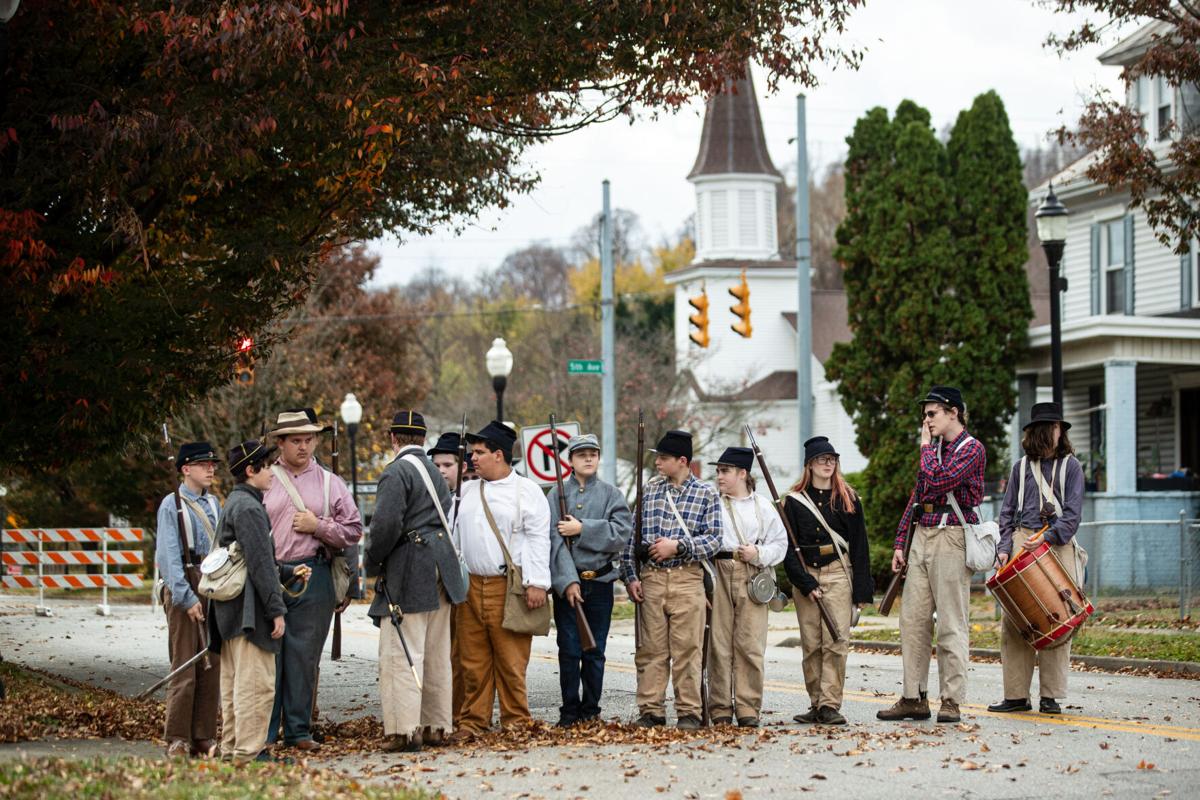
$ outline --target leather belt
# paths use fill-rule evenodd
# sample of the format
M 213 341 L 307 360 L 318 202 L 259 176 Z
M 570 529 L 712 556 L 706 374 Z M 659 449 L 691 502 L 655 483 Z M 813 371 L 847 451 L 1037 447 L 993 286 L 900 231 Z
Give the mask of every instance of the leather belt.
M 816 551 L 819 556 L 827 556 L 836 554 L 835 546 L 832 544 L 823 544 L 821 545 L 799 545 L 802 549 L 810 551 Z
M 585 570 L 580 572 L 579 575 L 582 580 L 593 580 L 608 574 L 613 571 L 613 566 L 611 562 L 597 570 Z
M 923 503 L 921 506 L 922 512 L 928 514 L 954 514 L 953 506 L 943 504 Z
M 735 558 L 735 553 L 732 551 L 722 551 L 715 554 L 712 558 L 715 560 L 730 560 Z

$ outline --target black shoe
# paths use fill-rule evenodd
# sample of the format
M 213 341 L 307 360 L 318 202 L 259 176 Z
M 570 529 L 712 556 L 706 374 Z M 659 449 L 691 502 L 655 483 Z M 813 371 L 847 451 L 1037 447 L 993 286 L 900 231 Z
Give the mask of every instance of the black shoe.
M 689 731 L 698 730 L 702 727 L 702 722 L 700 718 L 693 715 L 686 715 L 678 718 L 676 728 L 680 730 L 685 730 Z
M 818 709 L 816 721 L 820 724 L 833 725 L 843 725 L 847 724 L 847 720 L 838 710 L 831 707 L 822 707 Z
M 793 718 L 794 722 L 805 724 L 812 724 L 817 722 L 818 718 L 818 709 L 815 707 L 811 707 L 807 712 L 795 715 Z
M 1006 698 L 1002 702 L 994 704 L 988 706 L 988 711 L 998 713 L 1026 712 L 1033 710 L 1027 698 L 1014 699 Z
M 744 728 L 758 728 L 760 723 L 758 717 L 754 717 L 747 716 L 737 718 L 737 726 Z
M 1040 700 L 1039 709 L 1040 713 L 1047 714 L 1057 715 L 1062 713 L 1062 709 L 1058 702 L 1054 698 L 1042 697 Z
M 666 722 L 666 717 L 645 713 L 636 720 L 634 724 L 641 727 L 648 728 L 665 726 Z
M 722 716 L 711 719 L 711 725 L 715 726 L 720 725 L 733 725 L 733 717 Z
M 320 744 L 325 742 L 325 736 L 322 729 L 314 727 L 310 731 L 310 736 L 313 741 Z
M 563 728 L 573 727 L 581 721 L 577 717 L 560 716 L 559 720 L 556 723 L 556 727 Z

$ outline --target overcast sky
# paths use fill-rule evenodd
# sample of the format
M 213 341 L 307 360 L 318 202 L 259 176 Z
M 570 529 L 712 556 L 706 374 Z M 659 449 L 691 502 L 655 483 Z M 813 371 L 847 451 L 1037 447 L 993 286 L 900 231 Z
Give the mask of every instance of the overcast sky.
M 906 97 L 930 109 L 935 129 L 941 130 L 980 93 L 995 88 L 1004 100 L 1017 142 L 1023 147 L 1045 142 L 1047 131 L 1073 121 L 1096 87 L 1119 89 L 1118 68 L 1102 67 L 1094 58 L 1101 48 L 1063 59 L 1042 44 L 1049 31 L 1066 32 L 1072 20 L 1026 0 L 871 0 L 849 19 L 847 40 L 867 51 L 859 70 L 823 70 L 821 85 L 807 93 L 809 163 L 818 168 L 845 157 L 845 138 L 866 109 L 881 105 L 892 111 Z M 525 166 L 542 174 L 536 191 L 516 197 L 504 212 L 492 210 L 471 221 L 459 236 L 448 230 L 399 242 L 392 236 L 370 243 L 382 259 L 376 285 L 401 283 L 431 264 L 468 278 L 501 262 L 505 255 L 535 241 L 562 245 L 601 208 L 601 180 L 610 179 L 613 207 L 634 210 L 650 245 L 675 236 L 694 209 L 694 191 L 686 179 L 699 145 L 704 105 L 699 99 L 677 113 L 652 121 L 615 120 L 560 137 L 527 151 Z M 784 85 L 769 95 L 763 71 L 755 66 L 754 75 L 768 147 L 780 170 L 794 170 L 797 85 Z

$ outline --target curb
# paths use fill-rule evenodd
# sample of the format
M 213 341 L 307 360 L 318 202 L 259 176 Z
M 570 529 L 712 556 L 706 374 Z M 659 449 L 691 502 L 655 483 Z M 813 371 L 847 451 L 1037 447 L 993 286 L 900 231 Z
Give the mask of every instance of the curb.
M 1200 663 L 1101 656 L 1072 655 L 1070 660 L 1074 664 L 1115 672 L 1126 669 L 1145 669 L 1162 672 L 1172 672 L 1193 675 L 1200 675 Z M 850 639 L 850 647 L 887 653 L 899 653 L 901 648 L 900 643 L 866 640 L 858 640 Z M 969 652 L 970 657 L 1000 659 L 1000 650 L 971 648 Z M 800 637 L 789 637 L 775 645 L 781 647 L 801 647 Z

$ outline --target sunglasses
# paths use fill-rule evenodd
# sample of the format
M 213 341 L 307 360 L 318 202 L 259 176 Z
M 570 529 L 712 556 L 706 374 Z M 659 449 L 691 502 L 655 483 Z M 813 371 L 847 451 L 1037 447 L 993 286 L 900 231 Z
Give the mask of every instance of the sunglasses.
M 928 419 L 932 419 L 936 417 L 940 412 L 941 414 L 941 409 L 935 409 L 931 410 L 924 411 L 924 417 Z

